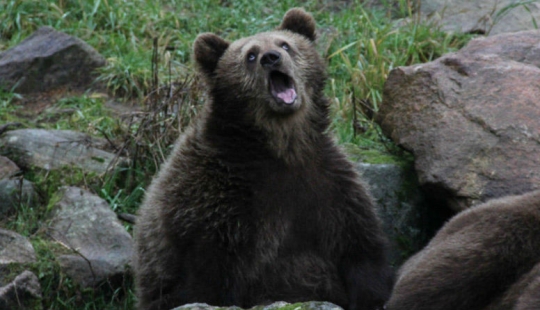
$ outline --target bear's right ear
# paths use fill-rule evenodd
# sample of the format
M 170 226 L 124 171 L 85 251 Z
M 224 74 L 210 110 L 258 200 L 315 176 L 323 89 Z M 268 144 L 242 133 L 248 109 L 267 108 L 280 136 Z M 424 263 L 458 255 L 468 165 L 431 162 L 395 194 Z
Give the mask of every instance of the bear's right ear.
M 212 33 L 204 33 L 199 35 L 196 39 L 194 43 L 194 57 L 198 65 L 203 72 L 208 76 L 213 74 L 217 66 L 219 60 L 229 46 L 229 42 L 216 35 Z
M 300 34 L 306 37 L 311 41 L 315 41 L 316 37 L 316 23 L 314 19 L 311 14 L 307 13 L 304 9 L 300 8 L 291 8 L 285 15 L 281 24 L 278 28 L 278 30 L 288 30 L 292 32 Z

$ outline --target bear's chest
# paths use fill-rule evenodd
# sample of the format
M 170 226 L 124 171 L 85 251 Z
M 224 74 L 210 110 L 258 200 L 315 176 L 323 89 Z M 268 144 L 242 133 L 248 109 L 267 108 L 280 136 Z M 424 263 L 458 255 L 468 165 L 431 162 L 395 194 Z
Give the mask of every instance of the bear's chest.
M 193 208 L 200 213 L 204 212 L 208 216 L 197 216 L 204 231 L 200 238 L 217 242 L 219 247 L 239 257 L 245 256 L 250 257 L 257 253 L 269 258 L 274 258 L 280 253 L 311 251 L 322 246 L 328 240 L 329 228 L 337 225 L 336 211 L 339 212 L 340 198 L 336 186 L 336 180 L 328 176 L 326 171 L 316 166 L 300 168 L 271 164 L 253 167 L 242 166 L 240 171 L 234 167 L 221 171 L 220 175 L 213 178 L 214 182 L 219 180 L 219 186 L 215 186 L 211 189 L 219 188 L 219 192 L 209 195 L 216 199 L 200 204 L 206 206 L 200 210 Z
M 269 165 L 256 172 L 249 181 L 252 200 L 252 208 L 259 213 L 266 214 L 275 214 L 280 212 L 289 216 L 313 214 L 325 208 L 326 205 L 330 204 L 333 197 L 333 180 L 326 175 L 324 170 L 314 166 L 299 168 L 292 168 L 273 165 Z
M 320 226 L 331 220 L 331 211 L 336 199 L 332 182 L 321 170 L 315 168 L 309 169 L 290 169 L 275 167 L 270 167 L 261 171 L 258 180 L 253 180 L 250 206 L 253 215 L 254 223 L 253 229 L 261 236 L 257 239 L 264 243 L 268 239 L 268 244 L 284 247 L 292 247 L 301 248 L 305 246 L 312 248 L 312 244 L 324 228 Z

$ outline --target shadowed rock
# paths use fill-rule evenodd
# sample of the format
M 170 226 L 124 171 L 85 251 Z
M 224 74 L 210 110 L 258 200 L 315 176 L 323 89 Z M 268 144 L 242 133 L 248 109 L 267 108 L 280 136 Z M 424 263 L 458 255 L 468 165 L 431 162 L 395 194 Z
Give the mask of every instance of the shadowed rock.
M 377 164 L 357 163 L 357 169 L 369 187 L 370 192 L 377 203 L 376 208 L 383 223 L 384 230 L 388 235 L 390 242 L 390 259 L 393 264 L 400 265 L 405 258 L 421 249 L 425 244 L 432 232 L 428 231 L 428 223 L 435 224 L 432 218 L 427 219 L 426 213 L 427 209 L 425 199 L 419 187 L 416 175 L 411 167 L 406 168 L 393 164 Z
M 10 213 L 19 207 L 27 207 L 29 208 L 36 207 L 40 200 L 32 182 L 22 179 L 2 179 L 0 182 L 0 216 Z

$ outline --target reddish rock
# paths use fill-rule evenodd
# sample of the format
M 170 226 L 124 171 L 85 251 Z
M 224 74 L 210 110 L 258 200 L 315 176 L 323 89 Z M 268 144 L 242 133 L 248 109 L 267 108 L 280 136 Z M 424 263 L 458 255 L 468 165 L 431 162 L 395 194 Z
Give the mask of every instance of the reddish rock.
M 19 167 L 9 159 L 7 158 L 8 157 L 0 156 L 0 180 L 3 179 L 8 178 L 14 175 L 18 172 L 20 171 Z
M 384 98 L 377 119 L 386 135 L 415 154 L 415 164 L 419 177 L 420 183 L 450 202 L 451 207 L 458 211 L 490 198 L 527 192 L 540 187 L 540 31 L 515 33 L 474 40 L 459 52 L 447 55 L 430 63 L 396 68 L 390 73 L 384 89 Z

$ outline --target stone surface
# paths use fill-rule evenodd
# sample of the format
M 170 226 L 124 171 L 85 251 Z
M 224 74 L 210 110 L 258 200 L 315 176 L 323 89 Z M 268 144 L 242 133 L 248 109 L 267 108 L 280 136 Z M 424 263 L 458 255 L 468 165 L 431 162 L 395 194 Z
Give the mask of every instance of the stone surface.
M 492 35 L 509 32 L 514 32 L 535 29 L 535 22 L 540 21 L 540 2 L 534 1 L 502 0 L 484 0 L 480 1 L 460 0 L 423 0 L 421 3 L 421 13 L 430 20 L 441 25 L 443 30 L 470 33 L 480 33 Z
M 19 309 L 33 309 L 31 310 L 43 309 L 40 301 L 42 296 L 40 283 L 36 275 L 27 270 L 18 275 L 10 284 L 0 287 L 0 309 L 10 309 L 14 310 Z
M 0 54 L 0 85 L 9 91 L 13 88 L 20 93 L 38 92 L 65 85 L 81 86 L 92 82 L 93 71 L 97 68 L 105 65 L 106 61 L 97 51 L 81 40 L 61 32 L 56 31 L 50 27 L 42 27 L 18 45 Z
M 0 180 L 7 178 L 9 178 L 16 174 L 20 171 L 19 167 L 8 158 L 3 156 L 0 156 Z
M 22 167 L 37 167 L 48 170 L 52 170 L 64 167 L 76 167 L 88 171 L 92 171 L 98 173 L 104 173 L 121 161 L 115 155 L 97 148 L 101 142 L 83 133 L 67 130 L 22 129 L 6 132 L 0 139 L 0 151 Z
M 18 207 L 23 206 L 32 208 L 37 206 L 40 200 L 32 182 L 22 179 L 0 179 L 0 216 L 8 214 L 16 210 Z
M 424 196 L 420 189 L 413 167 L 404 168 L 394 164 L 374 164 L 358 163 L 357 168 L 367 184 L 372 195 L 376 202 L 378 214 L 383 223 L 384 229 L 390 242 L 390 260 L 394 265 L 399 265 L 408 257 L 422 248 L 427 242 L 432 233 L 429 229 L 429 222 L 426 203 Z
M 74 281 L 85 287 L 97 285 L 104 280 L 123 275 L 131 260 L 133 246 L 131 237 L 117 219 L 116 215 L 111 209 L 107 202 L 85 190 L 74 187 L 64 187 L 57 193 L 61 199 L 53 207 L 53 213 L 50 225 L 51 237 L 74 252 L 70 255 L 60 255 L 57 259 L 63 271 L 75 280 Z
M 342 310 L 342 308 L 334 304 L 328 302 L 324 302 L 316 301 L 299 303 L 291 304 L 284 302 L 280 301 L 264 306 L 257 306 L 250 309 L 257 310 L 272 310 L 285 308 L 289 309 L 300 310 Z M 207 310 L 228 309 L 235 310 L 243 308 L 232 306 L 234 307 L 219 307 L 211 306 L 207 304 L 198 303 L 184 305 L 171 310 Z
M 384 88 L 384 97 L 377 118 L 385 134 L 414 154 L 416 168 L 420 182 L 430 193 L 445 199 L 456 212 L 487 199 L 526 192 L 540 188 L 540 144 L 540 88 L 535 81 L 540 81 L 540 31 L 528 31 L 514 34 L 507 34 L 474 40 L 459 52 L 446 55 L 430 63 L 398 68 L 391 71 Z
M 34 249 L 32 245 L 28 239 L 14 232 L 2 229 L 0 229 L 0 265 L 5 265 L 14 263 L 17 264 L 21 264 L 32 263 L 36 261 L 36 255 Z

